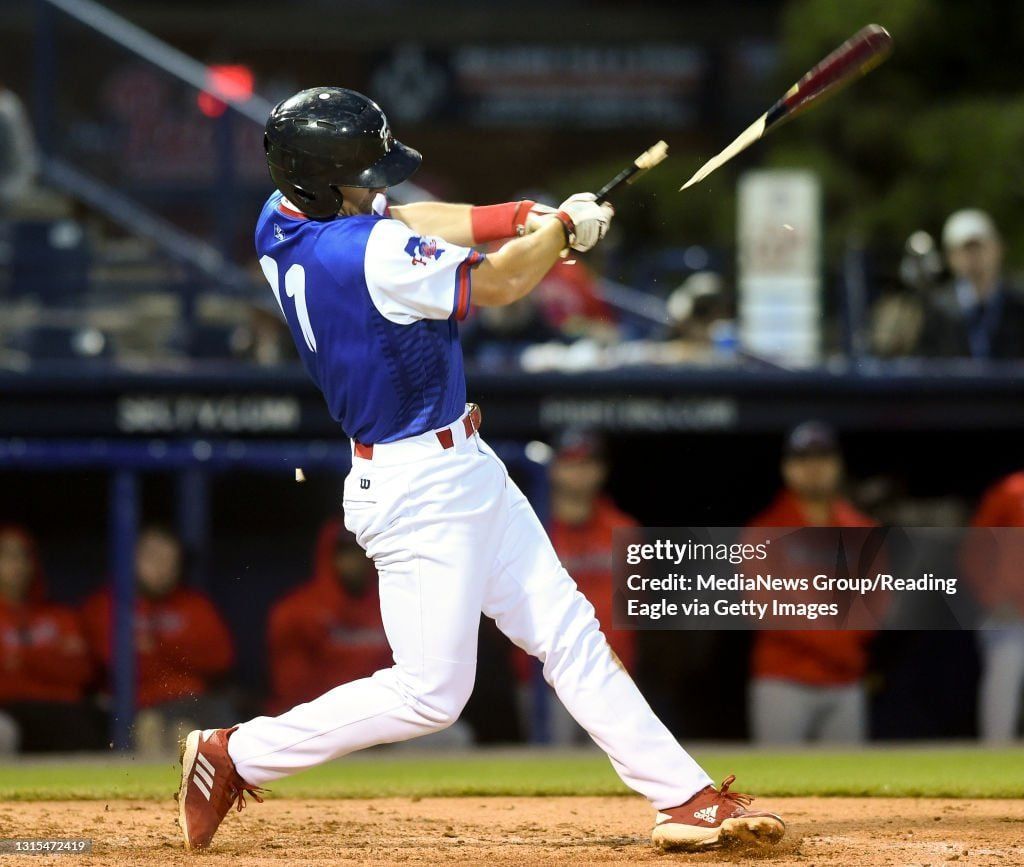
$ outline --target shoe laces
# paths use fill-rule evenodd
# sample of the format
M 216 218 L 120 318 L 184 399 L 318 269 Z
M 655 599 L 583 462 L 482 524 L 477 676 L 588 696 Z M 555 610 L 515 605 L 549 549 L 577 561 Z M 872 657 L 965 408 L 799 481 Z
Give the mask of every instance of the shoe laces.
M 247 792 L 257 803 L 263 803 L 265 799 L 261 796 L 270 790 L 257 786 L 251 786 L 238 779 L 235 786 L 236 792 L 236 811 L 241 812 L 246 805 L 245 796 Z
M 750 795 L 742 793 L 730 791 L 730 787 L 735 780 L 735 774 L 730 774 L 722 783 L 718 792 L 719 796 L 726 800 L 733 802 L 743 807 L 749 806 L 754 799 L 754 797 Z

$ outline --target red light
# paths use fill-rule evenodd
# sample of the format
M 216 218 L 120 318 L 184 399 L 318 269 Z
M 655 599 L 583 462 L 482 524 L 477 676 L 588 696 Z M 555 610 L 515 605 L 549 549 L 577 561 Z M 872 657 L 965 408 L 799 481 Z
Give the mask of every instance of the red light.
M 202 114 L 211 118 L 220 117 L 226 109 L 225 100 L 246 100 L 254 94 L 254 74 L 248 66 L 240 64 L 229 64 L 227 65 L 211 65 L 207 69 L 210 90 L 200 92 L 197 97 L 197 105 Z

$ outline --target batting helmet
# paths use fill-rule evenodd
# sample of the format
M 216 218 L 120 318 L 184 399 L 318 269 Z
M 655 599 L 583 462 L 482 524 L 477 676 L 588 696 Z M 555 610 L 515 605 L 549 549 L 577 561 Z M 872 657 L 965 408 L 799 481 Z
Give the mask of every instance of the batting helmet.
M 375 102 L 355 91 L 337 87 L 317 87 L 300 92 L 275 106 L 267 122 L 264 142 L 270 173 L 277 188 L 307 216 L 321 221 L 338 215 L 344 198 L 337 187 L 383 188 L 397 184 L 411 176 L 422 162 L 421 154 L 395 140 L 383 112 Z

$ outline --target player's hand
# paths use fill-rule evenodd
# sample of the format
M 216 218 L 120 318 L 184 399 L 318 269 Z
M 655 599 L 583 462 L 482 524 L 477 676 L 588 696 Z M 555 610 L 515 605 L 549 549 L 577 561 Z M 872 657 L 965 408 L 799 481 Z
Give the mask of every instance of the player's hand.
M 557 209 L 553 207 L 539 203 L 534 204 L 527 216 L 524 226 L 524 234 L 531 234 L 553 219 Z
M 577 193 L 563 202 L 559 209 L 571 218 L 575 226 L 575 235 L 570 245 L 573 249 L 579 252 L 589 251 L 605 236 L 615 211 L 609 203 L 596 204 L 596 194 L 590 193 Z

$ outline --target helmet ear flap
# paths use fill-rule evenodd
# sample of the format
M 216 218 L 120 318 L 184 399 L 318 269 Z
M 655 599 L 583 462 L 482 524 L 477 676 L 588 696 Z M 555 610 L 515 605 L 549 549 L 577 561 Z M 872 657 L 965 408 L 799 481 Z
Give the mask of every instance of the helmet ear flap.
M 288 183 L 283 191 L 296 207 L 312 219 L 330 219 L 337 215 L 344 202 L 344 196 L 336 185 L 329 184 L 314 191 L 294 183 Z
M 296 201 L 295 204 L 299 205 L 302 203 L 311 204 L 317 200 L 315 194 L 311 193 L 297 185 L 293 185 L 291 192 L 301 201 Z

